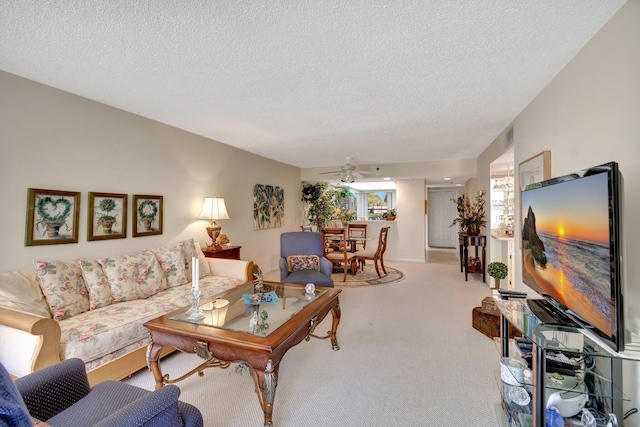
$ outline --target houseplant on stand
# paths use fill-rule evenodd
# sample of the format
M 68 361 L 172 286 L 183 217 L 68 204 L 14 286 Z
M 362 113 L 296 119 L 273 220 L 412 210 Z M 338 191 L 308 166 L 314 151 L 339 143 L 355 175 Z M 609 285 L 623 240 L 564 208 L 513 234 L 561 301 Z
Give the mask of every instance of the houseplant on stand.
M 469 196 L 465 193 L 460 196 L 456 199 L 451 199 L 457 206 L 458 217 L 453 222 L 450 226 L 452 227 L 456 224 L 460 224 L 462 233 L 472 235 L 478 235 L 482 227 L 484 227 L 486 222 L 484 208 L 484 193 L 480 192 L 476 197 L 476 201 L 472 204 L 470 201 Z
M 508 269 L 507 265 L 501 262 L 491 262 L 487 267 L 487 274 L 495 279 L 495 289 L 500 289 L 500 280 L 506 278 L 508 274 Z

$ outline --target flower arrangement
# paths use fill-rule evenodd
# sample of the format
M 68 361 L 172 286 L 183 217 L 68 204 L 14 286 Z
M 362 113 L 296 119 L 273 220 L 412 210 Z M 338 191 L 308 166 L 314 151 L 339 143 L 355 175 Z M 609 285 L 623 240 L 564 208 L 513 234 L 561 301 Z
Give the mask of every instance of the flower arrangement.
M 475 203 L 471 203 L 468 195 L 465 193 L 455 199 L 450 200 L 455 203 L 457 207 L 458 216 L 450 226 L 454 226 L 456 224 L 460 224 L 462 232 L 470 234 L 478 234 L 481 228 L 486 224 L 484 206 L 485 201 L 483 192 L 480 192 L 476 197 Z
M 356 212 L 352 210 L 338 207 L 336 207 L 334 211 L 334 217 L 340 219 L 341 222 L 345 224 L 349 222 L 354 220 L 356 217 Z

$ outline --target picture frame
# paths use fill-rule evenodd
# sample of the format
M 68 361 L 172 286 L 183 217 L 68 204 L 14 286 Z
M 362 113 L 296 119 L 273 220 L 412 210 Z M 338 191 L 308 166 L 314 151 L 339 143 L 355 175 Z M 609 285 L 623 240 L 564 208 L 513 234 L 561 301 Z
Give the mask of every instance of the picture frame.
M 32 246 L 56 244 L 77 243 L 80 206 L 80 192 L 28 188 L 27 201 L 27 211 L 25 237 L 25 246 Z
M 551 178 L 551 151 L 546 150 L 520 163 L 519 164 L 519 184 L 521 191 L 529 185 L 541 182 Z
M 163 196 L 151 195 L 133 195 L 132 205 L 133 219 L 133 237 L 163 234 Z
M 128 194 L 112 193 L 88 192 L 88 199 L 87 241 L 126 238 L 127 228 L 127 206 Z

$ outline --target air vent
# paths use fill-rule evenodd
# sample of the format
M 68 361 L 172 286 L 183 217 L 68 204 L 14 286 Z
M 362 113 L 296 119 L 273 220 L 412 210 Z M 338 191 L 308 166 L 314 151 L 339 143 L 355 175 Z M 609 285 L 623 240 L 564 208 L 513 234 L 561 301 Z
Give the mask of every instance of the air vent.
M 505 136 L 505 147 L 507 147 L 513 143 L 514 141 L 514 129 L 512 126 L 510 129 L 506 131 Z

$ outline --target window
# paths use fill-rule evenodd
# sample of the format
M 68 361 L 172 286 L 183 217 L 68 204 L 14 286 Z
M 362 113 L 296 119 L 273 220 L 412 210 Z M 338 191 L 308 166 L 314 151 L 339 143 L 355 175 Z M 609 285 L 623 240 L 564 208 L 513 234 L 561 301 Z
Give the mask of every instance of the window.
M 358 194 L 358 219 L 363 217 L 369 220 L 382 220 L 384 213 L 396 206 L 396 193 L 394 189 L 390 191 L 364 191 Z

